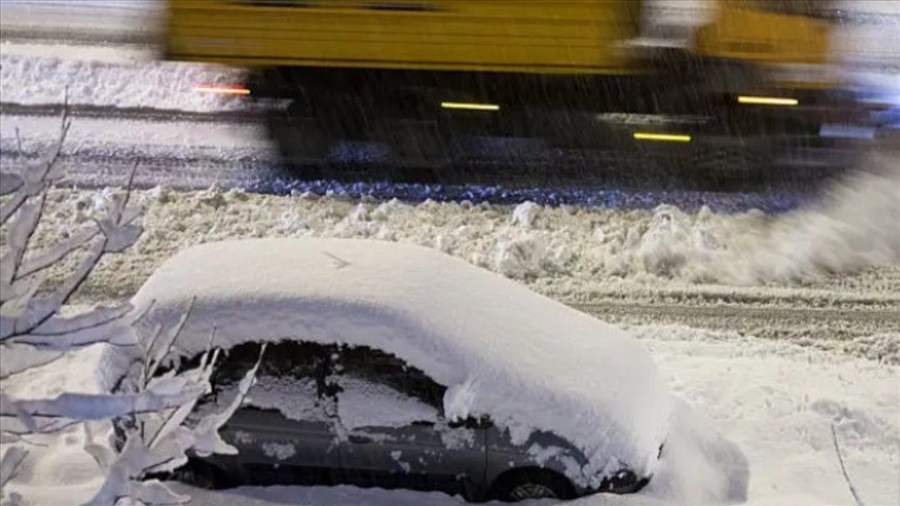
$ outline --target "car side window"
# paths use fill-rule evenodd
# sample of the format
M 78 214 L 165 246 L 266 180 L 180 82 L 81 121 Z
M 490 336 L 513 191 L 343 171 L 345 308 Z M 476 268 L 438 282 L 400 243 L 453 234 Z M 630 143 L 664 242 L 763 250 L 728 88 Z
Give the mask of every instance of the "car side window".
M 334 370 L 347 377 L 351 377 L 387 386 L 400 393 L 418 400 L 441 411 L 443 403 L 443 398 L 446 388 L 437 383 L 420 370 L 407 364 L 401 359 L 384 351 L 364 346 L 342 346 Z
M 328 346 L 313 343 L 289 340 L 268 344 L 257 372 L 257 378 L 277 378 L 285 380 L 313 380 L 317 383 L 318 396 L 323 395 L 326 388 L 325 380 L 329 367 L 330 351 Z M 215 368 L 212 379 L 214 388 L 222 388 L 237 384 L 252 367 L 259 357 L 261 344 L 253 342 L 236 345 L 221 356 Z

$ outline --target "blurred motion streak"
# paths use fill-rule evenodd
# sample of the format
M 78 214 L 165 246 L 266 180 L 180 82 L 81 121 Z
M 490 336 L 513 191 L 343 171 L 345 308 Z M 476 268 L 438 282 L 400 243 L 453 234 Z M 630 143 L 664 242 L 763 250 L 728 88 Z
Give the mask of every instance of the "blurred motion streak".
M 770 97 L 746 96 L 738 96 L 738 103 L 744 104 L 761 105 L 793 106 L 799 105 L 799 100 L 792 98 Z
M 643 132 L 635 132 L 632 137 L 637 140 L 657 141 L 666 142 L 680 142 L 684 143 L 691 142 L 691 135 L 677 134 L 649 133 Z
M 240 85 L 199 85 L 194 88 L 194 92 L 203 93 L 209 93 L 231 95 L 249 95 L 251 94 L 250 90 Z
M 462 103 L 460 102 L 442 102 L 441 107 L 445 109 L 471 110 L 482 111 L 496 111 L 500 110 L 500 106 L 495 104 Z

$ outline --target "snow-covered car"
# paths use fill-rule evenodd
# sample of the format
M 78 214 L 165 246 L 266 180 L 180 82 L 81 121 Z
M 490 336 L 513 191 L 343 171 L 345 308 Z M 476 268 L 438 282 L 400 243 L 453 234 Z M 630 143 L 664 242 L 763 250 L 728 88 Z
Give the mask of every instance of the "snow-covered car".
M 651 479 L 657 467 L 675 404 L 647 351 L 623 331 L 545 297 L 503 277 L 426 247 L 376 241 L 329 239 L 264 239 L 204 244 L 185 250 L 163 264 L 132 299 L 138 310 L 152 308 L 143 322 L 170 321 L 190 310 L 176 347 L 187 363 L 204 352 L 214 334 L 214 345 L 228 352 L 217 368 L 213 393 L 203 401 L 207 407 L 235 398 L 237 381 L 255 363 L 261 343 L 267 343 L 255 385 L 221 433 L 240 453 L 195 460 L 190 468 L 221 486 L 244 483 L 315 482 L 444 489 L 470 498 L 572 497 L 601 491 L 623 493 L 637 491 Z

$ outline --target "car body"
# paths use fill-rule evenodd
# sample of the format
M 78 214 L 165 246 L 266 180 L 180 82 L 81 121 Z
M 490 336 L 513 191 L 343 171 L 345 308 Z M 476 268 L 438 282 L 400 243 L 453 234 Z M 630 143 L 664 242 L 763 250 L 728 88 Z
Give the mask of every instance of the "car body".
M 154 327 L 158 319 L 169 321 L 190 310 L 177 347 L 188 362 L 202 354 L 215 331 L 215 345 L 227 352 L 213 379 L 215 392 L 205 403 L 208 408 L 236 394 L 233 387 L 258 354 L 262 343 L 268 343 L 255 383 L 242 407 L 223 429 L 223 436 L 240 450 L 236 456 L 215 456 L 193 464 L 216 483 L 343 483 L 447 490 L 474 499 L 582 495 L 598 491 L 633 492 L 650 481 L 666 437 L 674 401 L 645 349 L 623 331 L 531 291 L 520 284 L 429 248 L 381 241 L 334 239 L 262 239 L 205 244 L 185 250 L 162 265 L 131 301 L 139 310 L 152 308 L 144 322 Z
M 205 485 L 342 484 L 441 491 L 475 500 L 493 498 L 511 500 L 546 497 L 571 498 L 600 490 L 617 493 L 636 492 L 649 481 L 625 470 L 593 488 L 566 479 L 567 466 L 582 466 L 587 458 L 569 442 L 547 431 L 535 431 L 524 443 L 514 444 L 508 431 L 499 428 L 486 416 L 453 421 L 444 416 L 442 403 L 446 388 L 393 355 L 366 346 L 334 346 L 291 340 L 268 344 L 254 386 L 243 405 L 221 430 L 223 438 L 238 449 L 237 455 L 215 455 L 191 462 L 189 479 L 205 479 Z M 220 398 L 230 400 L 238 381 L 254 363 L 261 349 L 258 343 L 245 343 L 232 349 L 220 364 L 213 382 L 215 391 L 202 401 L 200 411 Z

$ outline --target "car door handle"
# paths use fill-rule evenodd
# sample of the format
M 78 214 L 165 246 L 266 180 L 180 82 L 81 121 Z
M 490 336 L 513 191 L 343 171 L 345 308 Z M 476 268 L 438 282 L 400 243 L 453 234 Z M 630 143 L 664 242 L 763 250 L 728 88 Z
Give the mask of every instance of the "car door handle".
M 373 442 L 373 439 L 365 436 L 355 435 L 350 435 L 348 438 L 350 442 L 357 444 L 368 444 Z

